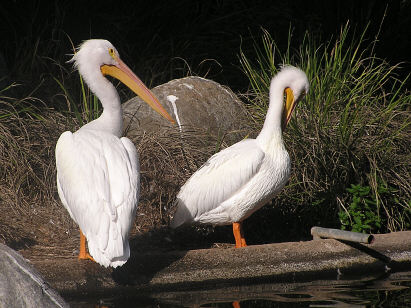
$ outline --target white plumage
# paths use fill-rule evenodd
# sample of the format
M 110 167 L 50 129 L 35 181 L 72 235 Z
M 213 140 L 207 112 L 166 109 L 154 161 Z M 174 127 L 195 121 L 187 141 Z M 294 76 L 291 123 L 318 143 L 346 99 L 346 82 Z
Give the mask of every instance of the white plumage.
M 125 137 L 121 138 L 108 133 L 85 129 L 73 133 L 69 132 L 63 133 L 59 139 L 56 148 L 56 158 L 58 169 L 57 186 L 62 203 L 69 212 L 73 220 L 78 224 L 88 240 L 88 246 L 91 256 L 101 265 L 114 267 L 124 264 L 130 256 L 128 240 L 128 234 L 134 218 L 139 194 L 139 165 L 137 152 L 131 141 Z
M 204 223 L 217 225 L 234 224 L 240 223 L 269 201 L 284 187 L 290 176 L 290 159 L 283 142 L 282 135 L 282 129 L 287 125 L 296 104 L 308 91 L 309 85 L 308 80 L 304 72 L 294 67 L 286 66 L 272 79 L 270 87 L 270 102 L 263 128 L 256 139 L 245 139 L 213 155 L 200 169 L 196 171 L 182 187 L 176 198 L 177 210 L 171 222 L 171 227 L 175 228 L 185 223 Z M 236 234 L 236 247 L 245 246 L 245 241 L 242 235 L 243 244 L 238 240 Z M 284 92 L 288 98 L 284 104 Z M 241 233 L 241 223 L 239 227 Z
M 57 185 L 60 199 L 72 218 L 79 226 L 87 239 L 89 251 L 92 258 L 101 265 L 115 267 L 123 265 L 128 259 L 130 255 L 128 236 L 134 218 L 139 196 L 139 165 L 138 156 L 135 146 L 128 138 L 122 137 L 122 110 L 119 97 L 115 88 L 103 75 L 108 74 L 121 80 L 165 117 L 173 121 L 154 96 L 120 59 L 117 51 L 110 42 L 103 40 L 89 40 L 82 44 L 79 50 L 73 57 L 74 63 L 87 84 L 100 100 L 104 109 L 102 115 L 97 119 L 85 125 L 75 132 L 64 132 L 60 137 L 56 146 Z M 87 258 L 84 247 L 80 248 L 80 258 Z

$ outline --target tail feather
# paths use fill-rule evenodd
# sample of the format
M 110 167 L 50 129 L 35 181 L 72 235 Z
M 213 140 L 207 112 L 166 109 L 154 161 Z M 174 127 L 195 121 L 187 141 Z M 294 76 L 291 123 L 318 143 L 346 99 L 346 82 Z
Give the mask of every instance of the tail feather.
M 170 227 L 174 229 L 186 223 L 190 223 L 193 221 L 193 217 L 191 213 L 186 206 L 181 200 L 177 199 L 176 204 L 177 202 L 177 210 L 172 219 L 170 223 Z
M 94 237 L 91 236 L 87 238 L 89 252 L 96 262 L 106 267 L 110 266 L 115 267 L 120 266 L 127 262 L 130 256 L 130 249 L 129 245 L 128 238 L 123 238 L 120 226 L 111 220 L 109 230 L 108 241 L 105 248 L 103 249 L 98 245 L 99 241 L 98 236 Z

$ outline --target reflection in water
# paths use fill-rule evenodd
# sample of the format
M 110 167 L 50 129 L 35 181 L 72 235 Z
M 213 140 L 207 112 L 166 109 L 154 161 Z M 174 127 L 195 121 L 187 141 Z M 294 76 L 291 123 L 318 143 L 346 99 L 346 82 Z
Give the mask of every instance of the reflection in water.
M 103 296 L 85 299 L 83 295 L 81 301 L 78 295 L 70 299 L 66 297 L 72 307 L 100 307 L 171 307 L 214 307 L 218 308 L 227 307 L 241 308 L 256 307 L 372 307 L 411 307 L 411 271 L 410 272 L 396 273 L 382 279 L 366 278 L 351 280 L 324 280 L 305 283 L 297 283 L 289 284 L 281 283 L 233 286 L 205 290 L 168 292 L 149 294 L 139 294 L 129 291 L 125 294 L 116 293 L 107 298 Z

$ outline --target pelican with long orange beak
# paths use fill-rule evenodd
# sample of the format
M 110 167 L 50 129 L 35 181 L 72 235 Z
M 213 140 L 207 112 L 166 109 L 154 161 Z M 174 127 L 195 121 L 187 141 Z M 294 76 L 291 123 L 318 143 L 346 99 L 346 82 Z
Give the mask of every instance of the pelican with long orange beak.
M 285 66 L 272 80 L 270 85 L 269 106 L 263 128 L 256 139 L 245 139 L 215 154 L 198 170 L 194 173 L 182 187 L 176 198 L 177 210 L 171 222 L 171 227 L 175 228 L 186 223 L 200 223 L 218 225 L 232 224 L 236 247 L 243 247 L 247 245 L 242 229 L 242 222 L 252 214 L 272 199 L 284 186 L 290 177 L 291 163 L 283 142 L 282 133 L 290 120 L 295 107 L 308 91 L 309 83 L 306 74 L 299 69 L 291 66 Z
M 114 86 L 105 76 L 109 75 L 121 81 L 139 96 L 155 110 L 170 122 L 174 122 L 155 96 L 129 68 L 120 58 L 119 53 L 111 43 L 105 40 L 88 40 L 82 44 L 72 58 L 74 64 L 90 89 L 99 99 L 103 107 L 103 111 L 100 117 L 86 124 L 74 133 L 67 131 L 61 134 L 56 146 L 57 185 L 60 198 L 62 203 L 69 213 L 71 217 L 80 227 L 80 259 L 91 259 L 106 267 L 110 266 L 115 267 L 123 265 L 129 259 L 130 251 L 128 237 L 134 218 L 139 197 L 139 163 L 138 154 L 134 145 L 127 137 L 121 137 L 123 128 L 122 117 L 122 109 L 119 96 Z M 86 247 L 86 239 L 88 243 L 88 253 Z

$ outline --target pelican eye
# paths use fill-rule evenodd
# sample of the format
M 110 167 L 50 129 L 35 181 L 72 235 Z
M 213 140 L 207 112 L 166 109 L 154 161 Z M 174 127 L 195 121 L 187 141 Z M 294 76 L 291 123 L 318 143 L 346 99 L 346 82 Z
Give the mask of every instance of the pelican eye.
M 108 51 L 110 55 L 114 60 L 115 58 L 115 52 L 113 48 L 109 48 Z

